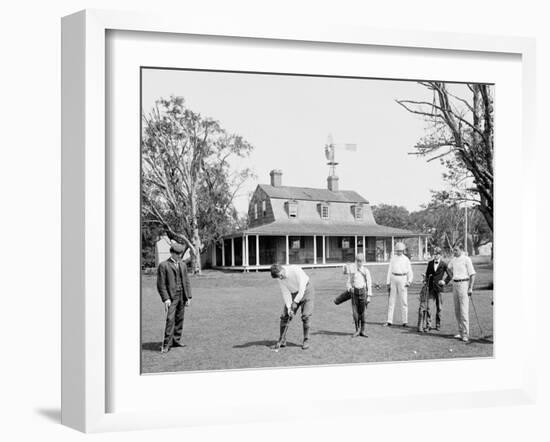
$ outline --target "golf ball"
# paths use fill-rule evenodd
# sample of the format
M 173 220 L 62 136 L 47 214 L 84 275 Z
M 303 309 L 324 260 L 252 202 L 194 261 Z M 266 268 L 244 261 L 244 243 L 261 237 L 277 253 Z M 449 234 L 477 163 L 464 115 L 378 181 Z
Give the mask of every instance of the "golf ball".
M 453 352 L 453 349 L 451 348 L 450 347 L 449 352 Z
M 417 351 L 413 351 L 414 354 L 417 354 Z

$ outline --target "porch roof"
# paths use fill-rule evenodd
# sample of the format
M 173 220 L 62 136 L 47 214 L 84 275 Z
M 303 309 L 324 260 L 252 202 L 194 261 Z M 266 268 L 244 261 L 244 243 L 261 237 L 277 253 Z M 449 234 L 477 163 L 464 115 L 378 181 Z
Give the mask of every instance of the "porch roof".
M 336 236 L 353 236 L 386 237 L 407 237 L 428 236 L 428 234 L 418 233 L 412 231 L 386 226 L 375 224 L 366 224 L 344 223 L 335 224 L 307 223 L 294 223 L 275 221 L 275 222 L 243 230 L 227 236 L 230 237 L 243 236 L 243 234 L 250 235 L 255 235 L 278 236 L 282 235 L 303 236 L 317 235 Z

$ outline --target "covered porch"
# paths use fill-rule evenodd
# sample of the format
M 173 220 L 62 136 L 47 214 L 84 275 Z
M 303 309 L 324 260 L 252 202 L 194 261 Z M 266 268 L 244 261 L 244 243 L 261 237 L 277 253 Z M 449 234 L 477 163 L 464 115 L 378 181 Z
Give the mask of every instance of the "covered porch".
M 395 243 L 402 240 L 406 244 L 409 257 L 414 261 L 425 261 L 428 257 L 427 235 L 401 232 L 400 235 L 378 236 L 339 234 L 318 234 L 306 235 L 265 233 L 245 231 L 228 236 L 211 250 L 212 268 L 243 270 L 257 270 L 269 268 L 273 263 L 287 264 L 296 264 L 305 267 L 328 267 L 339 266 L 353 261 L 356 253 L 363 253 L 368 264 L 380 264 L 387 263 L 393 254 Z

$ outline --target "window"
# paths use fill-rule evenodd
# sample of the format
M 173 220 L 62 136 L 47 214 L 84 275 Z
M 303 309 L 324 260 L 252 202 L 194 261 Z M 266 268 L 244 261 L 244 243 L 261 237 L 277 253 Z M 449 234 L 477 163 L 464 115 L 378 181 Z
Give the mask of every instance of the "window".
M 264 218 L 267 214 L 266 205 L 266 200 L 263 200 L 262 203 L 262 215 Z
M 330 212 L 329 211 L 329 205 L 326 203 L 321 203 L 320 205 L 319 203 L 319 208 L 321 219 L 329 219 Z
M 254 219 L 257 219 L 258 217 L 258 206 L 256 202 L 254 205 Z
M 291 245 L 290 248 L 293 249 L 300 249 L 300 239 L 295 239 L 291 241 Z
M 295 201 L 290 201 L 287 203 L 288 209 L 288 214 L 290 218 L 297 218 L 298 214 L 298 203 Z
M 352 206 L 352 209 L 354 216 L 355 219 L 362 219 L 363 215 L 363 209 L 362 205 L 358 204 Z

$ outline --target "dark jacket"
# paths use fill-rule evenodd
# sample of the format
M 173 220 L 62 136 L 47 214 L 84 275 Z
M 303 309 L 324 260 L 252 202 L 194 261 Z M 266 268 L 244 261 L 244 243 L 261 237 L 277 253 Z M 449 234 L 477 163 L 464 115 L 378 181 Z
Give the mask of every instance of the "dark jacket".
M 437 283 L 441 280 L 447 279 L 446 283 L 451 277 L 446 263 L 441 259 L 438 265 L 437 270 L 434 270 L 434 260 L 431 260 L 428 264 L 426 272 L 426 279 L 429 283 L 429 289 L 432 294 L 439 294 L 443 288 Z M 445 279 L 445 274 L 447 276 Z
M 157 288 L 163 302 L 169 299 L 173 301 L 176 296 L 176 266 L 172 260 L 168 258 L 168 260 L 161 262 L 158 267 L 157 276 Z M 181 274 L 183 289 L 183 300 L 185 301 L 192 298 L 191 288 L 187 271 L 186 265 L 183 261 L 179 261 L 177 265 Z

